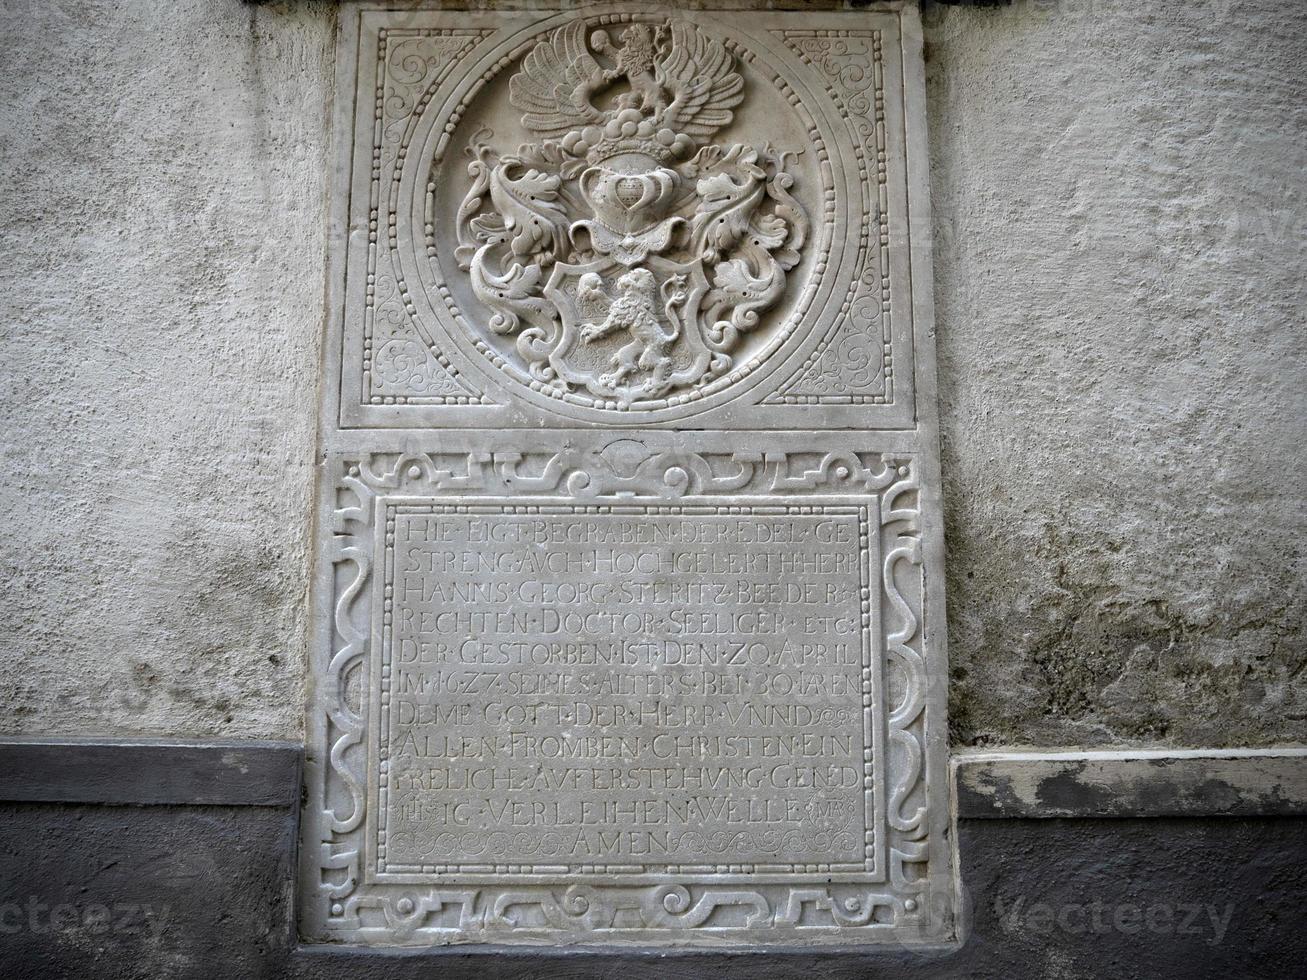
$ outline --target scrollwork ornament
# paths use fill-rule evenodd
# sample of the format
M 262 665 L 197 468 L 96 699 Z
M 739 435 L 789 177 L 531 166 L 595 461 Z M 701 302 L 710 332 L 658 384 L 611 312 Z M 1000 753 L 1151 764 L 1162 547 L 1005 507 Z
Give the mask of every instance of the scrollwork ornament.
M 711 138 L 731 123 L 746 87 L 728 47 L 685 21 L 627 23 L 618 37 L 576 19 L 552 31 L 527 51 L 509 84 L 509 100 L 536 141 L 505 152 L 484 129 L 468 145 L 470 186 L 458 211 L 456 260 L 488 315 L 483 322 L 490 333 L 513 337 L 530 379 L 561 397 L 582 391 L 600 404 L 627 409 L 653 403 L 676 391 L 700 388 L 731 373 L 742 336 L 756 329 L 785 293 L 788 273 L 799 264 L 809 233 L 808 214 L 792 194 L 794 161 L 801 147 L 777 151 L 769 143 L 716 145 Z

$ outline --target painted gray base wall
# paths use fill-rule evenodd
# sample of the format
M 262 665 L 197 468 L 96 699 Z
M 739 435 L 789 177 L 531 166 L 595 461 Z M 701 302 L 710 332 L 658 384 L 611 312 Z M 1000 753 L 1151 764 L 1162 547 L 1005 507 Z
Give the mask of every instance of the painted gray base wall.
M 295 946 L 291 903 L 297 804 L 297 750 L 282 743 L 247 747 L 237 765 L 222 767 L 233 747 L 0 743 L 0 976 L 14 980 L 164 978 L 349 978 L 355 980 L 498 978 L 553 980 L 581 978 L 758 980 L 765 977 L 872 978 L 1284 977 L 1298 975 L 1307 957 L 1307 938 L 1299 927 L 1307 896 L 1307 837 L 1300 754 L 1204 761 L 1205 770 L 1259 772 L 1252 787 L 1218 790 L 1160 816 L 1147 803 L 1191 783 L 1197 763 L 1182 759 L 1118 761 L 1114 772 L 1144 792 L 1124 793 L 1114 816 L 1095 815 L 1104 765 L 1082 767 L 1083 777 L 1067 776 L 1079 763 L 1061 760 L 962 760 L 955 768 L 964 787 L 999 783 L 1060 788 L 1057 807 L 999 805 L 969 789 L 959 792 L 958 849 L 971 926 L 960 950 L 927 953 L 902 950 L 688 954 L 451 949 L 398 953 Z M 46 789 L 52 768 L 64 778 L 58 795 Z M 1260 795 L 1280 802 L 1259 808 L 1248 801 Z M 98 776 L 80 761 L 96 757 Z M 1125 815 L 1131 799 L 1142 814 Z M 81 795 L 98 802 L 66 802 Z

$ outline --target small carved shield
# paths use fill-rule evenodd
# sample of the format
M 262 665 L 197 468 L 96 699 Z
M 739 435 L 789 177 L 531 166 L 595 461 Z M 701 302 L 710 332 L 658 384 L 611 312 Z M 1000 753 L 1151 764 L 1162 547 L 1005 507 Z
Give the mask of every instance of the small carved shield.
M 700 262 L 680 263 L 651 255 L 633 269 L 606 258 L 582 264 L 556 263 L 543 292 L 557 310 L 563 330 L 548 360 L 560 379 L 624 406 L 660 399 L 672 388 L 692 385 L 708 376 L 710 366 L 723 369 L 705 344 L 700 316 L 701 302 L 709 287 Z M 718 361 L 729 361 L 718 353 Z

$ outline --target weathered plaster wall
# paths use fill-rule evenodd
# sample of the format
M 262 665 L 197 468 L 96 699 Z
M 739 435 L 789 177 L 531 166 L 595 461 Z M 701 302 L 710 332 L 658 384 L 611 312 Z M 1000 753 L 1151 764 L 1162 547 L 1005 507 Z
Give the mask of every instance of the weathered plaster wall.
M 30 1 L 0 4 L 0 288 L 4 309 L 3 496 L 8 518 L 3 544 L 3 643 L 0 647 L 0 726 L 4 731 L 257 736 L 293 735 L 300 727 L 305 592 L 315 399 L 323 285 L 326 128 L 334 7 L 325 3 L 259 7 L 232 0 Z
M 1233 0 L 1153 4 L 1092 2 L 1019 2 L 1006 9 L 933 9 L 928 20 L 938 326 L 949 555 L 953 740 L 967 744 L 1147 742 L 1232 745 L 1307 739 L 1303 581 L 1307 414 L 1307 207 L 1307 5 Z
M 938 317 L 949 545 L 954 740 L 969 744 L 1140 742 L 1233 745 L 1307 739 L 1302 601 L 1304 357 L 1307 253 L 1302 174 L 1307 165 L 1307 9 L 1271 0 L 1150 5 L 1069 1 L 927 10 Z M 333 5 L 307 2 L 247 6 L 235 0 L 30 2 L 0 10 L 0 256 L 4 257 L 3 496 L 11 516 L 1 558 L 5 589 L 0 667 L 3 731 L 295 737 L 300 732 L 312 451 L 321 309 Z

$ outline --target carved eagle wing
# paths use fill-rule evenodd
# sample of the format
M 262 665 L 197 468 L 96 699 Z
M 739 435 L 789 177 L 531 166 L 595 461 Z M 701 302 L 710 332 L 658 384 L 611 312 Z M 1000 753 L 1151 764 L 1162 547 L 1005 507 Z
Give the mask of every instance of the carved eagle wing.
M 558 138 L 582 126 L 601 121 L 604 115 L 590 103 L 590 95 L 605 83 L 603 70 L 587 47 L 584 22 L 577 20 L 556 29 L 547 41 L 537 44 L 523 60 L 521 70 L 510 79 L 509 96 L 511 104 L 524 113 L 522 121 L 525 127 L 546 138 Z
M 685 22 L 673 21 L 670 26 L 671 42 L 657 64 L 656 78 L 673 98 L 662 116 L 662 125 L 677 133 L 684 133 L 697 140 L 702 140 L 729 124 L 733 117 L 731 109 L 743 99 L 743 79 L 734 70 L 734 60 L 719 41 L 710 39 Z

